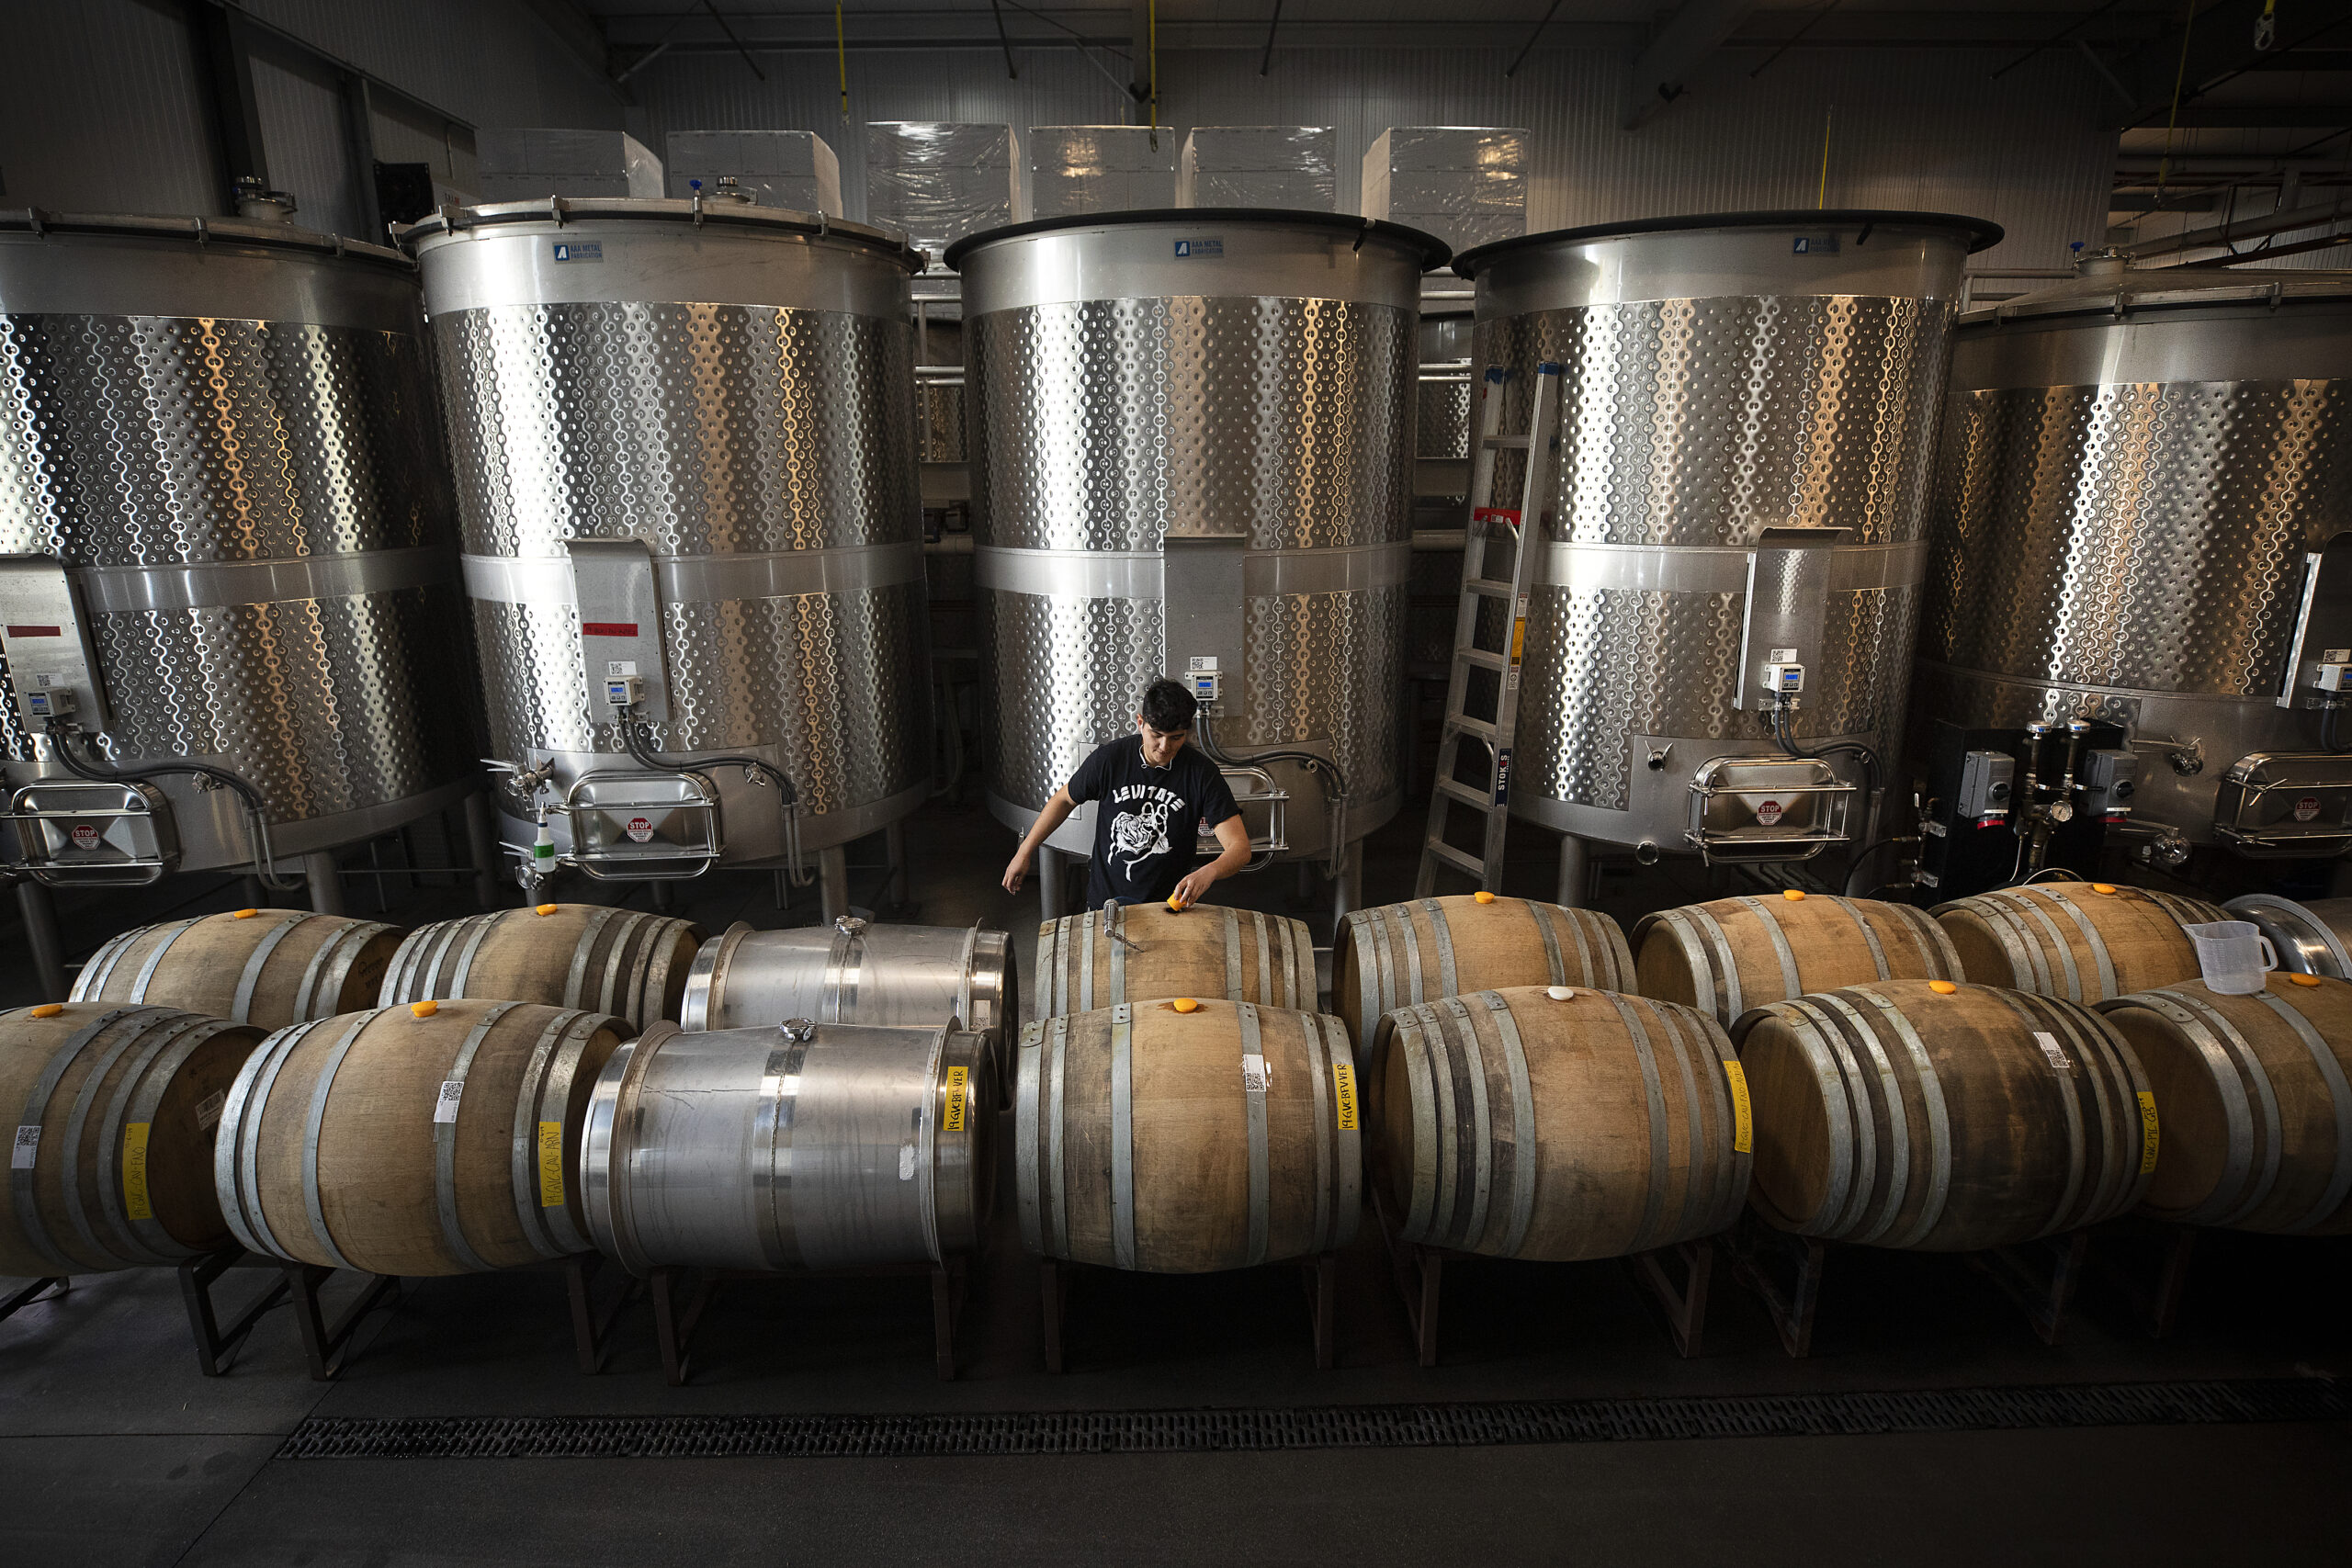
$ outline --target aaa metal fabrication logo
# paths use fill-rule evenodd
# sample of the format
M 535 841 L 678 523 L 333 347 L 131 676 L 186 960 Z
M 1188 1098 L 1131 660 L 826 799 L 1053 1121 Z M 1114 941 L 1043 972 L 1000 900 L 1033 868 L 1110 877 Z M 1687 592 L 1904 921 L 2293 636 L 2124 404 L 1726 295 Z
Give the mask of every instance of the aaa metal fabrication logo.
M 1177 239 L 1173 243 L 1175 257 L 1179 259 L 1223 255 L 1222 238 Z
M 556 241 L 551 243 L 553 260 L 559 263 L 580 262 L 602 262 L 601 242 Z
M 1792 254 L 1837 254 L 1839 248 L 1838 238 L 1834 235 L 1799 235 L 1792 238 Z

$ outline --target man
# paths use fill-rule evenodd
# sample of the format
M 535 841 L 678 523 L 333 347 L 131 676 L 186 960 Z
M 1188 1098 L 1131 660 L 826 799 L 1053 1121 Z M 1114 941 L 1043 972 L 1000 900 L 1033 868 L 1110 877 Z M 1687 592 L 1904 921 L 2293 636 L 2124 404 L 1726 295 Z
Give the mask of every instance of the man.
M 1179 682 L 1162 678 L 1146 689 L 1136 721 L 1136 734 L 1098 747 L 1046 805 L 1009 863 L 1001 884 L 1010 892 L 1019 893 L 1035 849 L 1082 803 L 1099 800 L 1086 905 L 1090 910 L 1114 902 L 1140 903 L 1173 898 L 1181 907 L 1200 901 L 1216 881 L 1242 868 L 1251 856 L 1248 830 L 1220 771 L 1209 758 L 1187 746 L 1197 711 L 1196 700 Z M 1213 860 L 1192 869 L 1197 826 L 1213 828 L 1222 852 Z

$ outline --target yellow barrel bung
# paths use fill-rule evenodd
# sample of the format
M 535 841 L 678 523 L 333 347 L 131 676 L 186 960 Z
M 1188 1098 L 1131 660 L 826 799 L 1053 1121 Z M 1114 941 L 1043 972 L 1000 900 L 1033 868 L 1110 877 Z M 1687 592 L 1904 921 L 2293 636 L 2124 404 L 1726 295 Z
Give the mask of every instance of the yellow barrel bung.
M 1497 902 L 1496 895 L 1489 891 L 1482 889 L 1473 895 L 1475 901 L 1482 905 L 1488 905 Z
M 1952 982 L 1941 980 L 1930 981 L 1928 988 L 1935 994 L 1948 996 L 1956 994 L 1959 987 Z
M 1189 998 L 1181 998 L 1173 1000 L 1170 1005 L 1176 1012 L 1188 1014 L 1199 1010 L 1200 1004 L 1196 999 Z

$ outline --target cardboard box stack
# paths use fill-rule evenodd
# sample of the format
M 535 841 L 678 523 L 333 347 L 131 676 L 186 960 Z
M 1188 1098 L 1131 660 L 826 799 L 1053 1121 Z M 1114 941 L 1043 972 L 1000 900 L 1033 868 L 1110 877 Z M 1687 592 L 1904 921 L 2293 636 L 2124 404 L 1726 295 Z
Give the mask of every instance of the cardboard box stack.
M 500 128 L 477 130 L 476 143 L 481 198 L 486 202 L 519 200 L 548 196 L 658 198 L 664 194 L 662 163 L 645 146 L 621 131 L 541 128 Z
M 1521 129 L 1464 127 L 1400 127 L 1385 130 L 1370 147 L 1363 162 L 1363 214 L 1425 230 L 1460 250 L 1526 233 L 1530 133 Z
M 1178 205 L 1184 207 L 1258 207 L 1336 211 L 1336 132 L 1331 127 L 1198 127 L 1187 133 L 1178 166 Z
M 1033 215 L 1040 219 L 1107 211 L 1168 209 L 1176 206 L 1176 155 L 1180 138 L 1172 129 L 1122 126 L 1033 127 L 1030 141 Z
M 694 195 L 692 181 L 699 179 L 707 195 L 721 176 L 732 176 L 741 188 L 756 193 L 759 205 L 842 217 L 838 157 L 826 141 L 811 132 L 796 130 L 685 130 L 671 132 L 667 140 L 668 195 L 683 200 Z
M 937 257 L 950 243 L 969 234 L 1020 220 L 1019 141 L 1009 126 L 942 122 L 869 122 L 866 127 L 867 221 L 904 231 L 910 243 Z

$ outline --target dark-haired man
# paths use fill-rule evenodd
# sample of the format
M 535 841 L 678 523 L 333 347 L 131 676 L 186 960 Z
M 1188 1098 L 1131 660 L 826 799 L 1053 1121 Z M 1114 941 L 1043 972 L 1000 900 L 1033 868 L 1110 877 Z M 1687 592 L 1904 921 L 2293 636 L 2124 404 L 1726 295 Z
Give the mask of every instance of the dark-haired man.
M 1008 866 L 1001 883 L 1009 892 L 1020 892 L 1035 851 L 1081 803 L 1098 801 L 1086 906 L 1091 910 L 1114 901 L 1138 903 L 1171 898 L 1181 906 L 1197 902 L 1216 881 L 1242 868 L 1251 856 L 1248 831 L 1220 770 L 1208 757 L 1187 746 L 1198 709 L 1194 697 L 1179 682 L 1162 678 L 1145 690 L 1134 734 L 1098 747 L 1040 811 Z M 1222 852 L 1205 864 L 1193 866 L 1196 830 L 1204 825 L 1214 830 Z

